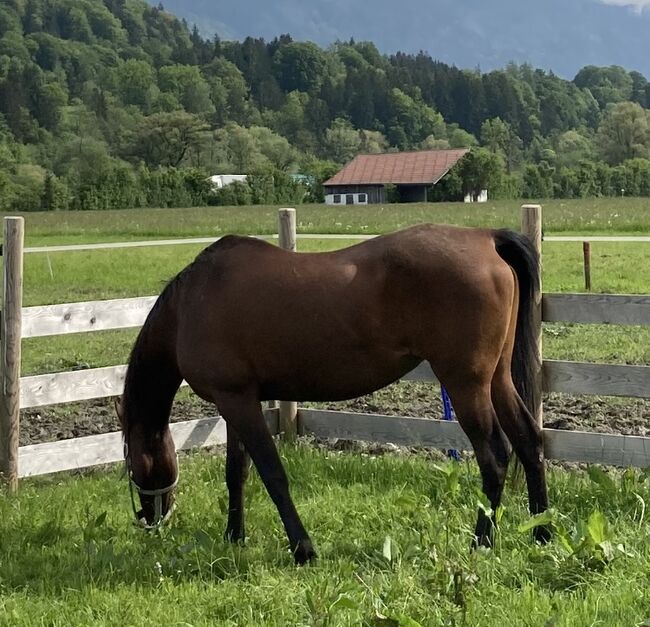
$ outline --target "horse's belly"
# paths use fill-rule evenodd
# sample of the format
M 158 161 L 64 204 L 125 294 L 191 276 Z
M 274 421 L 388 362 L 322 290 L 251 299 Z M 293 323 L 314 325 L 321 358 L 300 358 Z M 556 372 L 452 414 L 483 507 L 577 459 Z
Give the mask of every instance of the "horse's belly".
M 371 393 L 396 381 L 418 365 L 422 359 L 409 356 L 395 360 L 379 361 L 371 360 L 341 359 L 334 364 L 321 363 L 311 368 L 303 368 L 281 377 L 268 379 L 261 384 L 260 391 L 263 400 L 324 401 L 332 401 L 347 400 Z

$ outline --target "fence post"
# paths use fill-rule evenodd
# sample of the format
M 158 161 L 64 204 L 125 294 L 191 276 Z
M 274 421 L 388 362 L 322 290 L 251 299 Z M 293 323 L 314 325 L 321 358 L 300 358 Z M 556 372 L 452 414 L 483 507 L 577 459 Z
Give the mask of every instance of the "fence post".
M 587 291 L 591 291 L 591 247 L 589 241 L 583 241 L 583 262 L 584 268 L 585 288 Z
M 295 252 L 297 248 L 296 241 L 296 211 L 292 208 L 283 208 L 279 210 L 278 222 L 279 246 L 284 249 L 290 251 Z M 297 403 L 292 401 L 280 401 L 279 406 L 279 430 L 284 440 L 290 442 L 294 442 L 298 433 L 297 416 Z
M 539 256 L 539 292 L 538 297 L 533 307 L 533 324 L 536 331 L 536 350 L 538 357 L 539 368 L 534 377 L 533 394 L 534 417 L 540 426 L 543 426 L 542 393 L 542 209 L 541 205 L 522 205 L 522 233 L 527 236 L 532 243 Z
M 2 314 L 0 334 L 0 481 L 6 485 L 10 492 L 16 492 L 18 485 L 18 459 L 20 403 L 20 382 L 22 318 L 23 264 L 24 223 L 23 217 L 4 217 L 4 224 L 2 308 Z

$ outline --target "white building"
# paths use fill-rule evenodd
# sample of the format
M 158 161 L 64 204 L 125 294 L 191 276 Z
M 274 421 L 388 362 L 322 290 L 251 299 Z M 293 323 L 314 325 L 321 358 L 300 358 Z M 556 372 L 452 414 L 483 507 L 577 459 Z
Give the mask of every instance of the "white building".
M 325 204 L 330 205 L 345 204 L 368 205 L 368 193 L 359 193 L 337 194 L 331 193 L 325 195 Z
M 464 198 L 464 203 L 484 203 L 488 201 L 488 189 L 484 189 L 477 192 L 472 192 L 467 194 Z
M 247 178 L 247 175 L 241 175 L 231 174 L 227 175 L 214 175 L 210 176 L 208 180 L 210 181 L 215 189 L 220 189 L 235 182 L 246 182 Z

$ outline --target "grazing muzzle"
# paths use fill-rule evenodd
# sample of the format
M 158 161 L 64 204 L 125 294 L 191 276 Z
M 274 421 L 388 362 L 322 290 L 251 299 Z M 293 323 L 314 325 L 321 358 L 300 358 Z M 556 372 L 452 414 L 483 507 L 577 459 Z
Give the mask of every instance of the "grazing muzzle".
M 145 489 L 139 486 L 134 480 L 128 452 L 128 448 L 125 443 L 125 452 L 126 472 L 129 484 L 129 490 L 133 512 L 137 522 L 140 526 L 147 530 L 156 530 L 163 526 L 170 518 L 175 507 L 175 503 L 171 501 L 165 513 L 163 515 L 163 500 L 166 495 L 172 500 L 172 493 L 178 485 L 179 477 L 179 473 L 177 469 L 176 477 L 172 484 L 166 487 L 157 489 Z M 154 514 L 152 521 L 148 522 L 143 510 L 138 510 L 135 499 L 134 490 L 141 498 L 142 503 L 142 497 L 152 497 Z

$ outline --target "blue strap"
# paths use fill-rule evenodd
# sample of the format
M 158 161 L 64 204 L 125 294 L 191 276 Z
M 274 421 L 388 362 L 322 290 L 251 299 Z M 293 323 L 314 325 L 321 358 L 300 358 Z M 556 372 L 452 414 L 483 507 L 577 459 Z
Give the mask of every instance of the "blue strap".
M 452 421 L 454 419 L 453 412 L 451 401 L 447 392 L 445 388 L 441 386 L 442 401 L 444 414 L 444 419 L 448 421 Z M 460 455 L 458 451 L 454 449 L 447 450 L 447 455 L 451 458 L 457 461 L 460 461 Z

